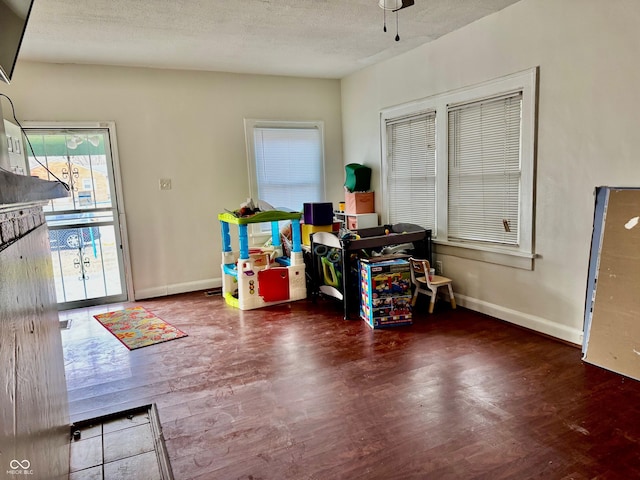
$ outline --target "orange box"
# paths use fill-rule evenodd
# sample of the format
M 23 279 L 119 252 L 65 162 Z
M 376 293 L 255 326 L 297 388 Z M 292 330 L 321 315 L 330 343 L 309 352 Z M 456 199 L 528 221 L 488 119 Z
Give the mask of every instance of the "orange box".
M 374 192 L 345 192 L 346 207 L 345 211 L 347 214 L 352 213 L 356 214 L 367 213 L 375 213 L 375 205 Z

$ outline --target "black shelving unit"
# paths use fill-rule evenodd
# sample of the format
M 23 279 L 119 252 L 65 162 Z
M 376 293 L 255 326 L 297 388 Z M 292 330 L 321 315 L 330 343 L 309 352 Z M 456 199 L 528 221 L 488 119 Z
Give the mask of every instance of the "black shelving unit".
M 357 267 L 357 257 L 388 247 L 410 243 L 414 244 L 412 254 L 417 257 L 428 259 L 432 264 L 432 253 L 431 230 L 416 229 L 409 232 L 392 225 L 385 225 L 377 227 L 362 229 L 357 231 L 359 238 L 339 238 L 336 234 L 323 232 L 313 234 L 311 240 L 311 251 L 313 272 L 312 287 L 314 295 L 323 294 L 343 301 L 344 319 L 349 319 L 352 311 L 357 310 L 359 302 Z M 321 246 L 339 249 L 341 254 L 342 281 L 341 288 L 321 284 L 321 273 L 320 260 L 316 252 L 316 247 Z M 352 266 L 356 267 L 353 273 Z

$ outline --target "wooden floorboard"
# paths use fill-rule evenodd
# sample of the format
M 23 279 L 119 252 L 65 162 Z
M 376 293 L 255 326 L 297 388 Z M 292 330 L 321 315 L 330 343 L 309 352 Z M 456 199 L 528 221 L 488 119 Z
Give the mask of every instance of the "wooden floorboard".
M 68 311 L 60 316 L 72 319 L 70 330 L 62 330 L 71 417 L 75 422 L 155 402 L 157 406 L 175 479 L 527 479 L 625 479 L 640 478 L 640 383 L 581 361 L 580 349 L 465 309 L 451 310 L 446 302 L 439 302 L 433 315 L 426 314 L 426 304 L 418 304 L 413 326 L 373 331 L 360 320 L 342 321 L 340 307 L 330 300 L 304 301 L 252 311 L 241 311 L 227 306 L 221 298 L 199 292 L 137 302 L 190 336 L 130 352 L 91 316 L 114 306 Z

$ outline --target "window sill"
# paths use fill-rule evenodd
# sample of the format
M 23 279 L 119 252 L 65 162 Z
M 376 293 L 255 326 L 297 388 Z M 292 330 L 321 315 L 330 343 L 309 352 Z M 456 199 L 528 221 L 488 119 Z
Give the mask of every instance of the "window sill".
M 441 255 L 448 255 L 483 262 L 496 264 L 519 269 L 530 270 L 534 270 L 534 260 L 537 256 L 536 254 L 513 250 L 512 251 L 504 249 L 477 245 L 456 243 L 434 239 L 433 242 L 434 253 Z

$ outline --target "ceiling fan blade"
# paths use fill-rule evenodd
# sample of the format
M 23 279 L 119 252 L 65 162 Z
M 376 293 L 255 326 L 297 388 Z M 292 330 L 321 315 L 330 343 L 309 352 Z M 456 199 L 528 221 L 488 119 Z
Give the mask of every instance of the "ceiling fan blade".
M 414 5 L 415 4 L 415 0 L 402 0 L 402 6 L 399 8 L 391 11 L 395 12 Z

